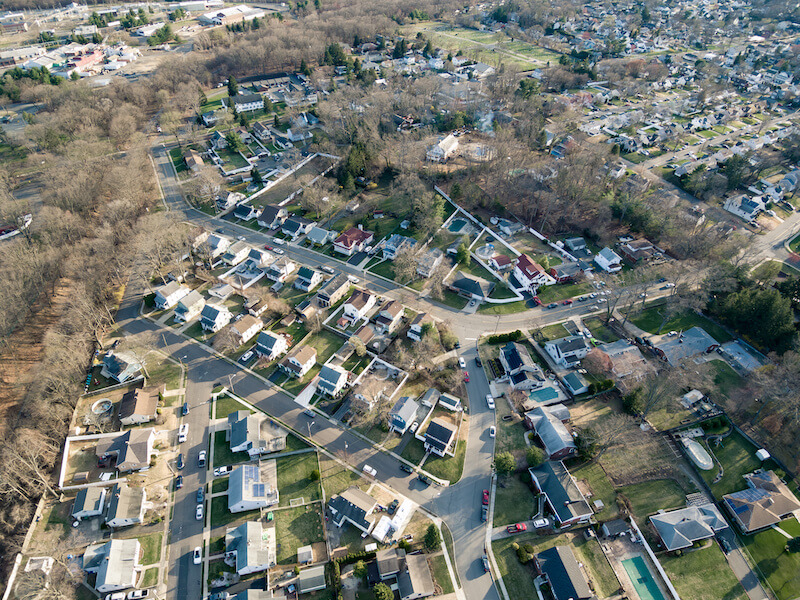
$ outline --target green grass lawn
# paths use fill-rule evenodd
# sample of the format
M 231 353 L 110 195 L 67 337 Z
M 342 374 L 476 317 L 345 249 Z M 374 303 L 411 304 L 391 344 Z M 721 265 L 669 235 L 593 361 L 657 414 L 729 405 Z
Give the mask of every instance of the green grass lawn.
M 224 495 L 211 498 L 211 527 L 214 528 L 226 525 L 238 520 L 243 522 L 249 519 L 256 518 L 259 514 L 258 510 L 231 513 L 228 509 L 228 497 Z
M 210 537 L 208 550 L 210 555 L 220 554 L 225 551 L 225 536 L 218 536 L 211 539 Z
M 321 364 L 315 364 L 303 378 L 288 377 L 281 385 L 283 389 L 295 395 L 299 394 L 313 379 L 318 374 L 321 369 Z
M 217 478 L 213 480 L 212 485 L 212 493 L 219 493 L 224 492 L 228 490 L 229 482 L 227 476 L 222 478 Z
M 743 588 L 731 570 L 722 552 L 716 543 L 712 543 L 708 547 L 683 554 L 679 556 L 664 555 L 660 557 L 660 562 L 676 589 L 680 597 L 684 600 L 746 600 L 747 596 Z
M 749 536 L 742 536 L 742 540 L 761 574 L 767 581 L 777 596 L 779 600 L 791 600 L 800 596 L 800 553 L 789 553 L 784 551 L 787 540 L 782 534 L 772 529 L 768 529 Z M 782 522 L 780 527 L 790 535 L 796 537 L 800 536 L 800 526 L 796 519 L 789 519 Z
M 139 541 L 142 548 L 142 553 L 141 564 L 146 565 L 158 563 L 160 561 L 162 541 L 162 533 L 155 533 L 147 535 L 141 536 L 137 538 Z
M 342 492 L 352 486 L 361 486 L 367 483 L 360 475 L 346 468 L 337 462 L 324 456 L 320 458 L 320 468 L 322 479 L 322 485 L 324 489 L 326 498 Z
M 461 477 L 465 460 L 466 444 L 465 440 L 459 440 L 457 444 L 454 457 L 440 457 L 433 454 L 428 458 L 423 466 L 424 470 L 441 479 L 448 480 L 452 484 L 456 483 Z M 466 426 L 465 422 L 462 426 Z
M 588 293 L 592 289 L 589 283 L 574 283 L 560 284 L 545 286 L 539 290 L 538 295 L 539 299 L 545 304 L 561 301 Z
M 443 294 L 443 298 L 440 300 L 435 300 L 435 301 L 450 307 L 460 310 L 464 308 L 467 304 L 467 299 L 464 298 L 453 292 L 449 290 L 445 290 Z
M 176 389 L 180 385 L 181 371 L 180 366 L 165 357 L 155 355 L 154 358 L 147 360 L 149 379 L 153 382 L 161 383 L 165 384 L 166 389 Z
M 153 567 L 145 570 L 140 586 L 142 588 L 148 588 L 156 585 L 158 581 L 159 567 Z
M 289 506 L 291 499 L 303 497 L 306 502 L 317 500 L 321 497 L 321 487 L 318 479 L 312 479 L 312 471 L 320 472 L 316 452 L 312 451 L 295 455 L 277 458 L 277 471 L 278 489 L 280 496 L 280 506 Z
M 444 555 L 440 554 L 431 558 L 430 560 L 432 567 L 432 573 L 435 580 L 442 590 L 442 594 L 449 594 L 454 592 L 452 581 L 449 572 Z
M 560 323 L 550 325 L 546 326 L 534 332 L 535 339 L 538 340 L 542 339 L 545 341 L 549 341 L 563 338 L 569 335 L 569 334 L 564 325 Z
M 215 415 L 217 419 L 226 419 L 230 413 L 242 410 L 252 413 L 253 411 L 247 408 L 237 400 L 227 395 L 225 395 L 217 398 L 215 402 Z
M 648 516 L 655 513 L 660 509 L 666 510 L 685 506 L 686 496 L 682 488 L 674 480 L 654 480 L 621 487 L 618 491 L 628 499 L 633 512 L 642 524 Z
M 495 287 L 490 294 L 489 297 L 495 299 L 504 299 L 515 298 L 516 296 L 512 290 L 504 283 L 498 283 Z
M 602 521 L 614 519 L 618 516 L 618 507 L 616 501 L 617 493 L 612 483 L 598 462 L 591 462 L 576 468 L 570 467 L 570 472 L 576 480 L 582 480 L 588 485 L 592 492 L 592 496 L 591 500 L 600 499 L 604 503 L 604 508 L 595 514 L 596 518 Z
M 789 244 L 790 250 L 793 252 L 799 252 L 800 250 L 800 235 L 798 235 L 791 240 Z
M 239 153 L 230 151 L 226 148 L 217 150 L 217 154 L 223 162 L 223 167 L 229 167 L 226 170 L 238 169 L 247 166 L 247 161 Z
M 584 325 L 589 329 L 595 339 L 605 343 L 611 343 L 620 339 L 613 330 L 604 323 L 602 318 L 595 316 L 583 318 Z
M 751 472 L 762 466 L 761 461 L 756 458 L 755 453 L 757 448 L 738 433 L 734 432 L 722 440 L 719 446 L 712 442 L 709 449 L 724 468 L 724 475 L 718 483 L 712 483 L 718 471 L 716 467 L 709 471 L 698 471 L 714 493 L 715 498 L 720 499 L 723 495 L 744 489 L 748 486 L 742 476 Z
M 463 263 L 457 266 L 457 270 L 460 270 L 467 274 L 492 282 L 496 281 L 495 277 L 491 273 L 475 260 L 471 260 L 469 265 Z
M 670 318 L 661 329 L 661 334 L 671 331 L 684 331 L 695 326 L 701 327 L 719 343 L 726 343 L 734 338 L 723 328 L 703 316 L 693 312 L 685 312 Z M 662 315 L 663 305 L 648 307 L 631 319 L 636 326 L 650 333 L 655 334 L 659 333 L 659 327 L 663 319 Z
M 523 483 L 517 474 L 501 477 L 496 491 L 495 499 L 493 525 L 497 527 L 528 520 L 536 513 L 538 504 L 535 495 L 527 484 Z
M 276 532 L 277 552 L 277 563 L 282 564 L 292 564 L 296 562 L 298 548 L 307 545 L 323 541 L 322 515 L 319 504 L 315 504 L 291 508 L 287 508 L 274 511 L 274 519 Z
M 415 438 L 412 438 L 401 453 L 401 457 L 416 465 L 421 461 L 425 454 L 424 444 Z
M 324 329 L 310 337 L 306 344 L 316 349 L 317 353 L 317 363 L 324 364 L 346 341 L 340 336 L 328 330 Z
M 479 307 L 477 312 L 490 315 L 501 315 L 518 313 L 527 310 L 526 301 L 520 301 L 510 302 L 512 303 L 496 304 L 484 303 Z
M 721 393 L 728 397 L 734 389 L 740 387 L 743 383 L 743 379 L 729 364 L 722 360 L 717 359 L 706 362 L 707 367 L 713 370 L 714 384 Z
M 249 455 L 245 452 L 231 452 L 229 443 L 226 439 L 226 430 L 214 432 L 214 447 L 213 466 L 216 467 L 227 465 L 234 465 L 249 462 Z

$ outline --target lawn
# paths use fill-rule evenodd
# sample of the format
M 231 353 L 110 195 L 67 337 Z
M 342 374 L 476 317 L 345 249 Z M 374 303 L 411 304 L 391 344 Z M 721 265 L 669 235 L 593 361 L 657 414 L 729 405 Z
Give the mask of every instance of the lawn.
M 660 557 L 660 562 L 676 589 L 680 597 L 684 600 L 746 600 L 747 596 L 743 588 L 731 570 L 722 552 L 716 543 L 712 543 L 708 547 L 683 554 L 679 556 L 664 555 Z
M 600 465 L 596 462 L 590 462 L 574 469 L 570 466 L 570 472 L 576 480 L 583 481 L 591 490 L 590 502 L 599 499 L 604 503 L 604 508 L 595 514 L 596 518 L 601 521 L 614 519 L 618 516 L 617 493 L 612 483 Z
M 217 419 L 225 419 L 233 412 L 241 410 L 247 411 L 248 413 L 252 413 L 252 410 L 248 409 L 237 400 L 227 395 L 224 395 L 217 398 L 215 402 L 215 415 Z
M 538 340 L 542 339 L 545 341 L 549 341 L 563 338 L 569 335 L 569 333 L 562 323 L 557 323 L 556 324 L 548 325 L 534 332 L 534 339 Z
M 443 298 L 439 300 L 434 299 L 435 301 L 450 307 L 460 310 L 466 307 L 467 301 L 466 299 L 453 292 L 449 290 L 445 290 L 443 294 Z
M 329 458 L 322 456 L 320 459 L 320 468 L 322 479 L 322 485 L 324 489 L 326 498 L 339 494 L 352 486 L 364 486 L 367 482 L 359 474 L 354 472 L 335 461 Z
M 513 474 L 499 479 L 495 498 L 493 526 L 497 527 L 528 520 L 536 513 L 538 504 L 535 495 L 527 484 L 523 483 L 518 474 Z
M 742 540 L 756 565 L 762 577 L 765 578 L 777 596 L 779 600 L 790 600 L 800 596 L 800 553 L 788 553 L 784 551 L 787 540 L 782 534 L 772 529 L 768 529 L 750 536 L 742 536 Z M 795 518 L 781 522 L 781 528 L 790 535 L 796 537 L 800 536 L 800 525 Z
M 227 495 L 222 495 L 211 499 L 210 507 L 211 509 L 211 525 L 212 529 L 218 527 L 226 525 L 238 520 L 244 521 L 255 517 L 260 514 L 258 510 L 247 511 L 232 513 L 228 510 L 228 499 Z
M 303 378 L 288 377 L 281 385 L 281 387 L 288 392 L 296 396 L 316 377 L 321 369 L 321 364 L 315 364 Z
M 665 333 L 671 331 L 684 331 L 695 326 L 701 327 L 719 343 L 726 343 L 734 338 L 723 328 L 702 315 L 692 312 L 684 312 L 670 318 L 661 328 L 660 333 Z M 663 319 L 661 311 L 664 305 L 648 307 L 631 319 L 632 324 L 650 333 L 655 334 L 659 333 L 659 328 Z
M 289 506 L 290 500 L 302 497 L 305 502 L 317 500 L 321 497 L 321 491 L 319 479 L 313 479 L 312 475 L 314 471 L 319 476 L 319 467 L 316 451 L 312 451 L 284 457 L 276 458 L 277 468 L 277 483 L 280 496 L 280 506 Z
M 522 312 L 528 309 L 526 301 L 519 300 L 514 302 L 499 304 L 484 303 L 479 307 L 478 312 L 482 314 L 495 315 L 499 315 L 512 314 Z
M 145 570 L 140 586 L 142 589 L 147 588 L 155 586 L 158 582 L 159 567 L 153 567 Z
M 343 338 L 329 330 L 323 329 L 309 339 L 306 344 L 316 349 L 317 353 L 317 363 L 323 364 L 346 342 Z
M 556 302 L 582 295 L 589 292 L 591 289 L 590 283 L 574 283 L 560 284 L 545 286 L 539 290 L 538 295 L 539 299 L 545 304 Z
M 292 564 L 296 562 L 298 548 L 307 545 L 323 541 L 322 515 L 318 504 L 282 509 L 274 511 L 274 519 L 276 532 L 277 552 L 277 564 Z
M 756 458 L 755 453 L 757 448 L 738 433 L 734 432 L 722 440 L 719 446 L 712 442 L 710 446 L 710 450 L 722 466 L 724 470 L 724 475 L 717 483 L 713 483 L 717 472 L 716 468 L 709 471 L 698 471 L 714 493 L 715 498 L 720 499 L 723 495 L 747 488 L 743 475 L 751 472 L 762 466 L 761 461 Z
M 713 370 L 714 380 L 714 384 L 721 393 L 729 398 L 734 389 L 742 386 L 743 379 L 729 364 L 722 360 L 715 359 L 707 362 L 707 367 Z
M 138 537 L 142 550 L 142 557 L 140 561 L 141 565 L 146 565 L 158 563 L 160 561 L 162 541 L 162 533 L 154 533 L 147 535 Z
M 226 439 L 226 430 L 214 432 L 214 444 L 213 465 L 215 468 L 220 466 L 231 465 L 249 462 L 249 455 L 245 452 L 231 452 L 229 443 Z
M 166 389 L 176 389 L 180 385 L 181 373 L 180 365 L 174 363 L 165 357 L 159 356 L 156 361 L 148 361 L 148 366 L 149 380 L 165 384 Z
M 233 152 L 227 149 L 217 149 L 217 154 L 223 162 L 223 168 L 228 167 L 230 168 L 225 170 L 228 170 L 238 169 L 247 166 L 247 161 L 237 152 Z
M 666 510 L 686 506 L 686 496 L 682 488 L 673 480 L 666 479 L 664 480 L 654 480 L 621 487 L 618 492 L 625 496 L 629 501 L 634 514 L 642 524 L 648 516 L 655 513 L 660 509 Z
M 517 297 L 515 293 L 504 283 L 498 283 L 495 287 L 490 294 L 489 297 L 493 299 L 508 299 Z
M 589 329 L 593 337 L 598 340 L 605 343 L 611 343 L 620 339 L 612 329 L 606 325 L 600 317 L 594 316 L 584 318 L 583 321 L 585 327 Z
M 431 558 L 430 561 L 432 568 L 432 573 L 436 582 L 441 588 L 441 594 L 449 594 L 454 592 L 454 590 L 449 572 L 444 555 L 440 554 Z
M 412 438 L 401 453 L 401 457 L 417 466 L 424 456 L 425 452 L 423 443 L 415 438 Z
M 456 447 L 455 456 L 440 457 L 433 454 L 428 458 L 423 466 L 424 470 L 441 479 L 447 480 L 452 484 L 456 483 L 461 477 L 465 460 L 466 444 L 465 440 L 459 440 Z M 466 422 L 462 425 L 466 426 Z
M 212 493 L 219 493 L 224 492 L 228 490 L 229 482 L 227 477 L 217 478 L 213 480 L 212 485 L 212 490 L 211 488 Z

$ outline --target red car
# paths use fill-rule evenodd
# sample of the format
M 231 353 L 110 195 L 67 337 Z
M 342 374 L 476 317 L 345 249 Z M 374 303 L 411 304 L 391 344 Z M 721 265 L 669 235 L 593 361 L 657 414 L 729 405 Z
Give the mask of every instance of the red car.
M 268 244 L 265 244 L 264 247 L 264 249 L 271 251 L 274 249 Z
M 489 491 L 487 490 L 483 490 L 482 503 L 482 504 L 487 505 L 489 504 Z
M 533 296 L 533 301 L 536 307 L 537 306 L 541 306 L 542 304 L 542 303 L 538 296 Z
M 464 371 L 463 376 L 464 374 L 464 382 L 467 383 L 468 383 L 470 379 L 469 376 L 468 372 Z
M 524 523 L 518 523 L 513 525 L 509 525 L 507 528 L 507 532 L 511 534 L 522 532 L 527 530 L 527 525 Z
M 563 302 L 562 304 L 566 306 L 574 304 L 572 299 L 568 299 L 564 301 Z

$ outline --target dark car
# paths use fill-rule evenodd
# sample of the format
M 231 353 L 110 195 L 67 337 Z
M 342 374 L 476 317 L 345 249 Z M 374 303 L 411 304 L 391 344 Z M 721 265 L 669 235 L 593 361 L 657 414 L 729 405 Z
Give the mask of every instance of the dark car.
M 419 474 L 418 478 L 422 483 L 426 485 L 430 485 L 432 482 L 430 478 L 423 474 Z
M 488 519 L 488 506 L 484 505 L 482 505 L 481 510 L 481 521 L 485 523 Z
M 214 230 L 216 231 L 215 232 L 220 234 L 224 234 L 225 232 L 223 228 L 218 228 Z
M 188 402 L 184 402 L 182 406 L 182 415 L 184 416 L 188 415 L 189 411 L 189 407 Z
M 557 308 L 558 304 L 556 303 L 552 303 L 548 305 L 547 306 L 548 309 L 552 309 Z
M 400 470 L 407 473 L 413 473 L 414 471 L 412 467 L 401 462 L 400 466 Z
M 457 350 L 458 349 L 461 347 L 460 341 L 456 341 L 454 346 Z
M 176 465 L 179 470 L 183 469 L 185 465 L 184 461 L 184 457 L 182 453 L 180 454 L 179 454 L 176 461 Z
M 387 511 L 389 515 L 393 515 L 395 512 L 400 502 L 396 499 L 394 499 L 389 505 L 387 508 Z
M 183 486 L 183 477 L 182 475 L 178 475 L 175 480 L 175 489 L 181 489 Z
M 475 363 L 477 367 L 482 367 L 482 362 L 479 356 L 475 358 Z
M 231 597 L 228 591 L 221 591 L 210 595 L 209 600 L 227 600 Z
M 204 490 L 202 487 L 197 490 L 196 497 L 196 503 L 200 504 L 204 502 L 204 496 L 205 498 Z

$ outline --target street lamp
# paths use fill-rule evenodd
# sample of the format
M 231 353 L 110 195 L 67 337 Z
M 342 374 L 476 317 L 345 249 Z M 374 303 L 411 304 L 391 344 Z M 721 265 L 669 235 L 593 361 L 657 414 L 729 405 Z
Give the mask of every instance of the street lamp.
M 308 437 L 311 438 L 311 428 L 314 424 L 316 422 L 312 421 L 308 423 L 307 422 L 308 433 Z
M 231 392 L 235 394 L 235 392 L 232 380 L 232 374 L 230 374 L 228 375 L 230 388 Z

